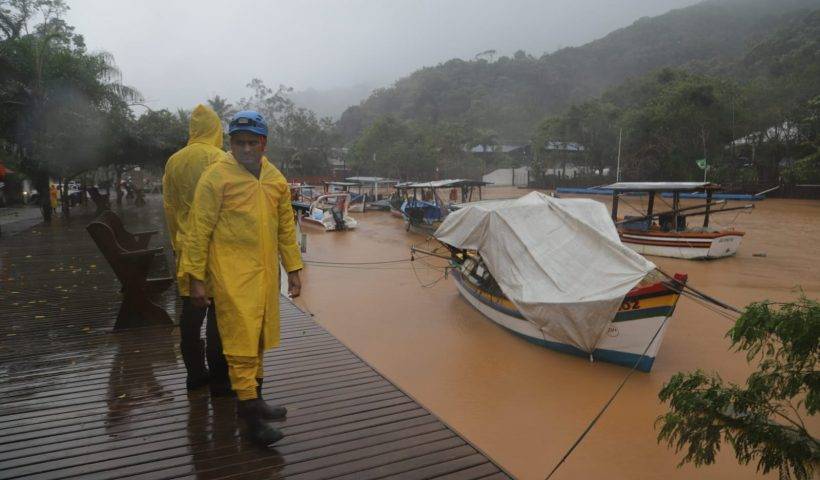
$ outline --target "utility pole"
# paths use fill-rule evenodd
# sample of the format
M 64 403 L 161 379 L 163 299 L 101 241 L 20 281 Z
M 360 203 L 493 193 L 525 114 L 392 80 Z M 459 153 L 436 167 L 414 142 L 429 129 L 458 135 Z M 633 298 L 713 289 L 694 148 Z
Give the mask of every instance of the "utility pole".
M 623 128 L 619 129 L 619 135 L 618 152 L 617 157 L 616 178 L 616 183 L 620 181 L 620 162 L 621 156 L 622 134 L 622 129 Z
M 702 128 L 702 139 L 704 158 L 704 183 L 706 183 L 707 179 L 708 163 L 706 145 L 705 130 L 706 129 Z

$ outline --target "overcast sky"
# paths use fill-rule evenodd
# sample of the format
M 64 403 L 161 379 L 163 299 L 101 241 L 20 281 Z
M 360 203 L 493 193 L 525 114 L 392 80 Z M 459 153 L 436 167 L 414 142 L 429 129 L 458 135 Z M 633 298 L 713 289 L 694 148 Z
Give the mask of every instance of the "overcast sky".
M 699 0 L 292 0 L 288 1 L 256 0 L 221 1 L 209 0 L 145 0 L 138 2 L 119 0 L 66 0 L 71 9 L 67 19 L 85 37 L 89 50 L 105 50 L 113 54 L 126 82 L 142 92 L 152 108 L 189 108 L 216 93 L 233 100 L 248 94 L 245 86 L 252 77 L 262 78 L 269 86 L 288 85 L 300 90 L 311 88 L 322 89 L 355 85 L 385 86 L 421 67 L 433 65 L 452 58 L 472 59 L 476 53 L 494 48 L 501 56 L 522 49 L 536 56 L 562 47 L 581 45 L 644 16 L 652 16 L 695 3 Z

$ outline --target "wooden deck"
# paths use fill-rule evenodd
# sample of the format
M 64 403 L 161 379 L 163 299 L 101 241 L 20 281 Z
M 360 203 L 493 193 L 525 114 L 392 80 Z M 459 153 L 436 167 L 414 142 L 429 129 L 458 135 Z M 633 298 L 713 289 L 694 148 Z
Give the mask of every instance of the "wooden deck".
M 191 393 L 185 390 L 185 373 L 179 353 L 177 332 L 173 327 L 145 328 L 115 333 L 111 331 L 118 306 L 119 284 L 83 229 L 89 218 L 76 218 L 70 223 L 37 228 L 0 240 L 0 478 L 54 479 L 59 478 L 109 479 L 114 478 L 361 479 L 390 478 L 500 479 L 509 477 L 481 453 L 356 356 L 308 316 L 288 301 L 282 301 L 282 345 L 265 356 L 264 398 L 288 406 L 289 418 L 277 424 L 287 436 L 271 450 L 263 450 L 244 441 L 238 432 L 233 398 L 211 398 L 206 389 Z M 162 225 L 157 206 L 127 211 L 123 214 L 127 226 Z M 169 312 L 179 309 L 172 292 L 165 298 Z

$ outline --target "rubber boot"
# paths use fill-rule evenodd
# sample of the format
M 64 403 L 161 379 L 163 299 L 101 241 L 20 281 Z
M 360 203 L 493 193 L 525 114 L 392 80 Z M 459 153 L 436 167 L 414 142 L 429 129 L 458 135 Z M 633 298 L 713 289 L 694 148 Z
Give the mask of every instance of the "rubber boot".
M 212 303 L 207 312 L 206 335 L 207 340 L 206 345 L 206 355 L 210 377 L 209 389 L 212 396 L 217 397 L 234 395 L 229 378 L 229 370 L 227 362 L 223 352 L 223 348 L 217 325 L 215 309 L 215 305 Z
M 257 378 L 257 398 L 262 402 L 259 408 L 261 417 L 266 420 L 279 420 L 284 419 L 287 415 L 287 410 L 285 406 L 270 405 L 265 402 L 262 397 L 262 386 L 263 378 Z
M 199 340 L 194 343 L 181 342 L 180 347 L 184 363 L 187 371 L 186 386 L 188 390 L 193 390 L 208 384 L 209 382 L 209 373 L 205 363 L 205 341 Z
M 247 435 L 250 441 L 258 445 L 267 447 L 272 445 L 284 437 L 282 432 L 266 423 L 261 414 L 264 407 L 264 403 L 260 398 L 242 401 L 238 401 L 237 406 L 237 415 L 244 420 L 247 428 Z

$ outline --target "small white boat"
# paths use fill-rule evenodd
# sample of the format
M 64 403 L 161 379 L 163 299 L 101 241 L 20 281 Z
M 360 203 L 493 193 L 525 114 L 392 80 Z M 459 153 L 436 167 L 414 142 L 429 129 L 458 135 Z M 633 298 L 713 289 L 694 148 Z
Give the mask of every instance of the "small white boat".
M 354 195 L 358 194 L 362 196 L 361 210 L 357 210 L 359 197 L 353 196 L 353 204 L 350 211 L 381 210 L 388 211 L 392 207 L 388 197 L 385 193 L 391 189 L 391 186 L 397 184 L 397 180 L 381 177 L 357 176 L 344 179 L 356 185 L 345 190 L 353 193 L 352 190 L 355 190 Z
M 476 193 L 481 201 L 481 188 L 489 184 L 489 182 L 461 179 L 448 179 L 426 182 L 418 182 L 402 184 L 406 193 L 405 198 L 399 209 L 404 218 L 408 231 L 425 235 L 432 235 L 450 212 L 450 204 L 460 201 L 461 203 L 472 202 Z M 445 200 L 440 194 L 446 191 L 449 193 L 448 197 L 449 201 Z
M 348 202 L 348 210 L 354 212 L 360 213 L 364 212 L 366 200 L 365 195 L 360 192 L 356 193 L 352 192 L 350 188 L 361 188 L 361 184 L 355 182 L 337 181 L 323 181 L 325 194 L 340 193 L 346 193 L 350 195 L 350 199 Z
M 747 210 L 754 208 L 752 204 L 735 207 L 725 208 L 725 200 L 713 201 L 713 193 L 722 189 L 719 185 L 706 182 L 620 182 L 601 188 L 613 191 L 612 216 L 623 244 L 644 255 L 657 256 L 686 259 L 715 259 L 735 255 L 740 247 L 744 232 L 729 228 L 714 228 L 709 225 L 711 215 L 728 211 Z M 642 216 L 636 216 L 619 219 L 618 214 L 620 196 L 629 194 L 648 195 L 646 214 Z M 672 197 L 671 211 L 655 212 L 656 195 Z M 680 198 L 704 199 L 705 203 L 687 207 L 681 207 Z M 698 226 L 687 225 L 687 218 L 703 215 L 703 224 Z
M 349 215 L 350 199 L 350 194 L 346 193 L 332 193 L 321 195 L 311 203 L 306 214 L 301 219 L 307 223 L 321 226 L 327 231 L 337 231 L 355 229 L 358 223 L 354 218 Z

